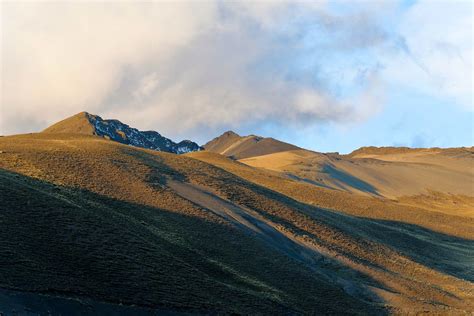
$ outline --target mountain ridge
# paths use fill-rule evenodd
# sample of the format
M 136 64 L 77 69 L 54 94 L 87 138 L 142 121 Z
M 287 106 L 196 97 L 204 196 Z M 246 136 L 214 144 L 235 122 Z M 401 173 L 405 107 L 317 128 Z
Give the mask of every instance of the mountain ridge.
M 265 137 L 254 135 L 242 136 L 232 131 L 227 131 L 203 145 L 204 149 L 211 152 L 218 153 L 233 159 L 241 159 L 285 151 L 302 149 L 294 145 L 280 141 L 270 137 Z
M 198 144 L 189 140 L 184 140 L 177 143 L 155 131 L 141 131 L 115 119 L 103 119 L 99 116 L 84 111 L 60 121 L 43 130 L 42 133 L 69 133 L 91 135 L 100 136 L 107 139 L 134 146 L 149 149 L 168 152 L 177 154 L 181 154 L 200 150 L 201 148 Z
M 379 146 L 381 147 L 373 146 L 363 146 L 354 150 L 345 156 L 352 157 L 367 155 L 377 155 L 398 154 L 402 154 L 418 152 L 430 152 L 437 153 L 435 152 L 450 153 L 474 153 L 474 147 L 465 146 L 461 147 L 415 147 L 399 146 L 401 147 L 393 146 Z

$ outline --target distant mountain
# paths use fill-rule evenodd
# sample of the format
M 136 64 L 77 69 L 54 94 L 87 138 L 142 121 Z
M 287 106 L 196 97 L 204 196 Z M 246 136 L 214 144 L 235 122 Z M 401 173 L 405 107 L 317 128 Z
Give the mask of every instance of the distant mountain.
M 302 149 L 296 146 L 271 138 L 266 138 L 253 135 L 245 136 L 241 136 L 231 131 L 227 131 L 220 136 L 215 138 L 203 146 L 205 150 L 212 152 L 221 154 L 234 159 L 242 159 L 257 156 L 265 155 L 285 151 Z
M 353 157 L 365 157 L 369 156 L 390 155 L 397 154 L 422 153 L 442 153 L 446 155 L 458 155 L 471 156 L 474 152 L 474 147 L 443 148 L 436 147 L 428 148 L 422 148 L 400 147 L 385 147 L 365 146 L 367 147 L 362 147 L 353 151 L 346 156 Z
M 45 129 L 42 133 L 67 133 L 93 135 L 99 136 L 125 144 L 131 145 L 148 149 L 173 153 L 180 154 L 201 150 L 199 145 L 189 140 L 184 140 L 178 143 L 176 143 L 154 131 L 141 131 L 117 120 L 103 120 L 100 116 L 87 113 L 88 112 L 82 112 L 59 122 Z

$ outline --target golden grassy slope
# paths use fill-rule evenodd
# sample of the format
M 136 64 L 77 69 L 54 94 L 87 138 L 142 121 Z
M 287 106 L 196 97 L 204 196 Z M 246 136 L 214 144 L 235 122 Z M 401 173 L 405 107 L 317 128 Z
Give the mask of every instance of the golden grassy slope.
M 337 210 L 351 215 L 375 219 L 394 221 L 417 225 L 428 228 L 434 231 L 465 238 L 474 239 L 474 219 L 446 214 L 410 205 L 406 205 L 396 201 L 371 197 L 323 188 L 307 183 L 290 179 L 278 173 L 260 169 L 253 168 L 243 163 L 233 161 L 220 155 L 206 152 L 194 152 L 186 155 L 213 164 L 247 180 L 266 187 L 291 197 L 299 201 L 329 209 Z
M 231 131 L 228 131 L 210 141 L 203 146 L 207 150 L 212 152 L 221 153 L 224 151 L 233 144 L 242 138 L 241 136 Z
M 432 212 L 433 210 L 447 214 L 472 218 L 474 217 L 474 198 L 473 196 L 449 194 L 433 191 L 429 191 L 429 193 L 417 195 L 398 197 L 397 202 L 401 204 L 425 209 Z
M 292 165 L 299 164 L 303 164 L 307 158 L 318 158 L 322 163 L 329 160 L 325 155 L 312 152 L 305 150 L 292 150 L 265 155 L 240 159 L 239 161 L 249 166 L 282 172 L 283 171 L 289 171 Z
M 125 303 L 185 310 L 254 313 L 322 312 L 335 313 L 414 312 L 425 311 L 451 313 L 474 310 L 472 303 L 474 295 L 472 264 L 472 222 L 459 220 L 459 228 L 454 232 L 452 224 L 458 218 L 406 207 L 401 212 L 398 205 L 372 199 L 326 190 L 296 182 L 205 152 L 179 156 L 130 147 L 91 136 L 35 134 L 0 138 L 1 191 L 9 204 L 1 213 L 8 215 L 1 222 L 0 250 L 5 261 L 0 261 L 0 269 L 7 269 L 16 261 L 16 269 L 8 275 L 0 272 L 0 285 L 26 290 L 59 291 Z M 236 216 L 240 216 L 255 226 L 262 224 L 257 235 L 236 223 Z M 310 202 L 333 205 L 346 214 L 312 206 Z M 430 216 L 431 221 L 441 219 L 449 222 L 430 224 L 417 216 Z M 90 258 L 94 264 L 90 269 L 77 271 L 78 263 L 82 267 Z M 57 260 L 66 249 L 71 255 L 65 260 Z M 79 228 L 77 237 L 71 238 L 70 231 Z M 39 201 L 32 199 L 36 194 L 41 197 Z M 32 286 L 31 277 L 38 278 Z M 211 162 L 206 163 L 188 156 Z
M 415 154 L 419 154 L 423 155 L 429 153 L 441 153 L 445 155 L 458 156 L 471 156 L 474 151 L 474 147 L 465 147 L 443 148 L 434 147 L 430 148 L 421 148 L 399 147 L 381 147 L 370 146 L 366 147 L 362 147 L 354 151 L 346 156 L 353 157 L 361 157 L 373 155 L 376 156 L 380 156 L 406 154 L 411 155 Z
M 452 148 L 442 149 L 436 148 L 418 149 L 402 152 L 393 152 L 377 151 L 368 153 L 363 151 L 358 153 L 353 153 L 349 156 L 353 158 L 357 158 L 361 159 L 366 158 L 370 158 L 384 161 L 395 162 L 415 163 L 422 164 L 432 165 L 445 168 L 445 169 L 455 171 L 466 173 L 472 175 L 474 174 L 474 147 L 468 148 Z
M 378 220 L 379 224 L 383 223 L 381 227 L 371 227 L 370 222 L 348 224 L 346 232 L 352 236 L 359 236 L 364 240 L 374 240 L 374 236 L 380 242 L 396 249 L 400 246 L 400 242 L 416 252 L 422 252 L 429 257 L 435 253 L 440 254 L 437 250 L 431 249 L 425 252 L 430 246 L 418 244 L 419 239 L 429 240 L 441 246 L 442 242 L 432 234 L 425 235 L 420 231 L 425 231 L 422 227 L 434 228 L 438 231 L 448 232 L 453 235 L 462 236 L 473 239 L 473 221 L 465 218 L 448 216 L 443 214 L 399 205 L 385 201 L 353 195 L 347 193 L 315 188 L 314 186 L 292 181 L 267 172 L 249 167 L 241 163 L 230 160 L 220 155 L 204 152 L 195 152 L 187 155 L 194 158 L 209 162 L 245 179 L 285 194 L 299 200 L 340 210 L 348 214 L 367 217 Z M 456 258 L 464 261 L 465 267 L 469 266 L 473 261 L 471 250 L 465 252 L 461 248 L 454 250 L 449 242 L 445 246 L 451 249 Z M 399 307 L 408 303 L 396 295 L 377 291 L 384 298 Z M 292 222 L 300 222 L 306 231 L 313 231 L 312 227 L 313 223 L 308 223 L 293 213 L 286 219 Z M 371 256 L 380 250 L 370 249 L 369 261 L 376 260 Z M 465 288 L 468 292 L 472 292 L 472 283 L 467 283 Z M 397 236 L 391 234 L 391 228 L 396 229 L 401 234 Z M 397 222 L 416 223 L 416 226 L 403 224 L 397 224 Z M 459 258 L 454 253 L 459 250 L 463 253 Z M 235 187 L 228 194 L 235 194 Z M 352 248 L 349 252 L 357 252 L 356 248 Z M 318 220 L 325 216 L 319 213 Z M 343 216 L 335 221 L 344 221 Z M 441 260 L 440 256 L 436 254 L 436 260 Z M 392 257 L 393 254 L 384 254 L 384 256 Z M 411 229 L 419 226 L 421 230 Z M 313 233 L 319 237 L 322 233 Z M 409 304 L 416 304 L 412 300 Z M 217 187 L 223 187 L 222 183 Z M 471 244 L 472 240 L 466 243 Z M 385 279 L 382 276 L 379 280 Z
M 208 142 L 203 147 L 208 151 L 221 154 L 228 157 L 232 157 L 234 159 L 244 159 L 244 158 L 270 154 L 272 153 L 299 149 L 298 147 L 272 138 L 265 138 L 253 135 L 245 136 L 240 136 L 234 132 L 228 131 Z
M 90 122 L 88 116 L 91 115 L 86 112 L 81 112 L 71 117 L 67 118 L 52 125 L 45 129 L 42 133 L 69 133 L 73 132 L 78 134 L 93 135 L 95 134 L 95 130 L 94 126 Z
M 399 152 L 393 150 L 378 155 L 361 153 L 348 156 L 330 155 L 315 153 L 303 150 L 284 152 L 244 159 L 240 161 L 250 166 L 280 172 L 320 186 L 365 195 L 377 195 L 402 201 L 407 204 L 456 215 L 474 217 L 474 157 L 468 149 L 430 150 L 403 150 Z
M 320 309 L 337 313 L 356 313 L 380 309 L 352 297 L 320 275 L 312 273 L 310 268 L 278 251 L 205 208 L 181 197 L 167 186 L 167 180 L 181 181 L 217 172 L 216 168 L 189 158 L 135 148 L 92 136 L 36 134 L 1 138 L 0 143 L 0 187 L 2 199 L 0 217 L 0 287 L 44 293 L 91 297 L 99 300 L 165 309 L 199 312 L 240 313 L 310 313 Z

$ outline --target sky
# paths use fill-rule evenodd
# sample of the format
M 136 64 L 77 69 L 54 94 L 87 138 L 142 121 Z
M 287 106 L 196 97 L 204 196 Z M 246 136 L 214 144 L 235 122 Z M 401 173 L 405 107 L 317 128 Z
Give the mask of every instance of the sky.
M 132 1 L 5 1 L 1 2 L 1 79 L 0 135 L 37 132 L 57 121 L 82 111 L 117 119 L 141 130 L 155 130 L 174 140 L 190 139 L 202 144 L 229 129 L 243 135 L 253 134 L 272 137 L 317 151 L 346 153 L 363 146 L 457 147 L 474 145 L 473 66 L 473 6 L 471 1 L 442 0 L 366 1 Z

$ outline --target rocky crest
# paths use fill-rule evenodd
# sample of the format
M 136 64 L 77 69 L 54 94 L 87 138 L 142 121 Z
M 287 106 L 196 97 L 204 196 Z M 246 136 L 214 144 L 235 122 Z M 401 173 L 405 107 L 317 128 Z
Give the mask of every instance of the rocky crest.
M 125 144 L 148 149 L 179 154 L 202 150 L 199 145 L 189 140 L 184 140 L 178 143 L 176 143 L 155 131 L 141 131 L 117 120 L 111 119 L 103 119 L 97 115 L 90 114 L 86 112 L 82 112 L 57 123 L 44 130 L 43 133 L 76 133 L 94 135 L 100 136 L 105 138 Z

